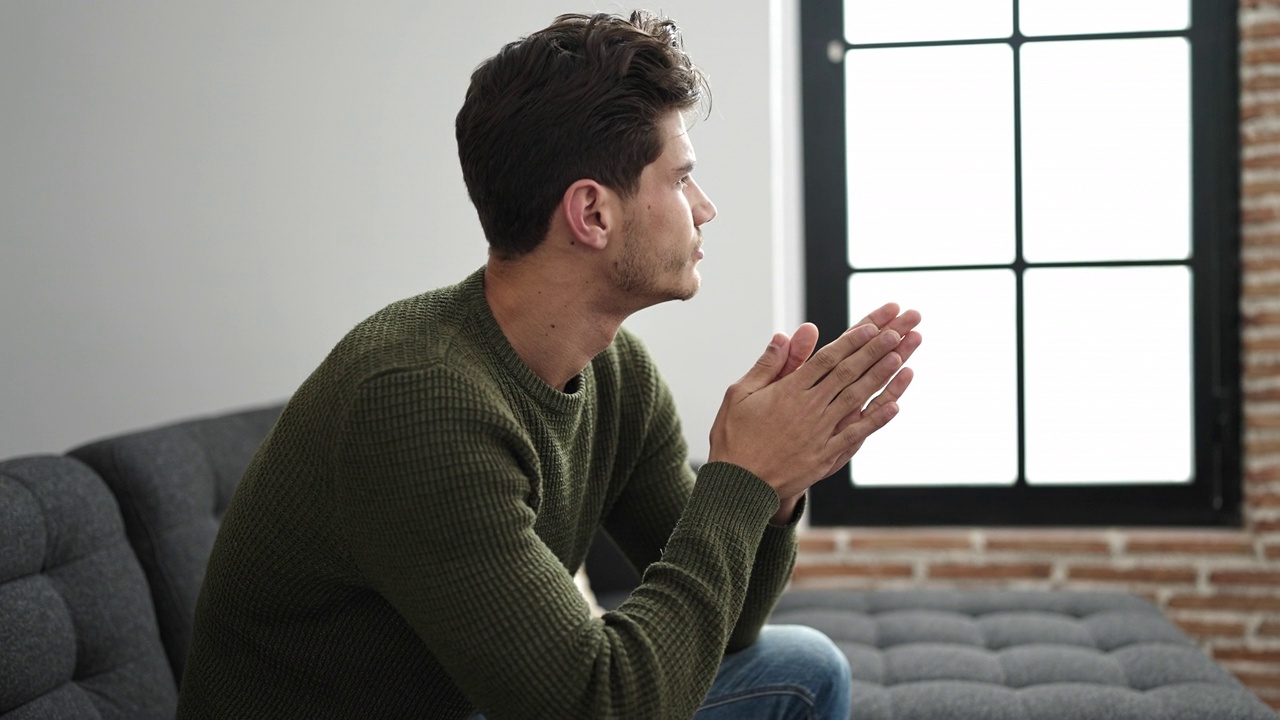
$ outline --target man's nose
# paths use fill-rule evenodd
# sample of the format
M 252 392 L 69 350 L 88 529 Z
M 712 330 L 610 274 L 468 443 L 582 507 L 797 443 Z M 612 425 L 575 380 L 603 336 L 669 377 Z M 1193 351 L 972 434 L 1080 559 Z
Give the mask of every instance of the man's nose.
M 696 182 L 691 182 L 695 193 L 694 202 L 692 203 L 694 222 L 695 226 L 700 226 L 710 221 L 716 217 L 717 211 L 715 205 Z

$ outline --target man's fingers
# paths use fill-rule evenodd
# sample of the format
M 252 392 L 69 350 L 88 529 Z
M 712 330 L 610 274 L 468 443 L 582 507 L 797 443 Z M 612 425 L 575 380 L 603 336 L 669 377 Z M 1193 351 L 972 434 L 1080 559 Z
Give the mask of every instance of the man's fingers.
M 843 430 L 833 435 L 832 441 L 836 443 L 838 447 L 845 449 L 849 456 L 843 460 L 847 461 L 861 446 L 864 440 L 873 433 L 888 424 L 899 412 L 898 403 L 890 401 L 883 404 L 872 411 L 864 412 L 861 418 L 850 424 Z
M 873 433 L 883 427 L 897 415 L 899 407 L 895 402 L 888 402 L 872 411 L 868 408 L 867 413 L 855 421 L 849 423 L 841 430 L 833 434 L 828 445 L 836 454 L 827 474 L 830 475 L 849 462 L 862 446 L 865 440 Z
M 855 327 L 869 323 L 873 324 L 882 329 L 899 315 L 899 306 L 895 303 L 888 303 L 878 308 L 856 323 L 853 324 L 849 327 Z
M 869 399 L 882 389 L 902 367 L 902 358 L 895 352 L 890 352 L 877 361 L 872 367 L 861 374 L 857 380 L 841 389 L 831 401 L 829 410 L 843 416 L 856 409 L 863 408 Z
M 791 337 L 786 363 L 775 379 L 781 379 L 789 375 L 806 362 L 813 353 L 819 338 L 819 332 L 816 326 L 811 323 L 803 323 Z
M 899 314 L 899 306 L 894 303 L 887 303 L 869 314 L 835 340 L 817 352 L 805 366 L 805 374 L 800 378 L 808 388 L 814 386 L 842 362 L 860 350 L 878 334 L 891 330 L 905 346 L 899 353 L 905 361 L 921 342 L 921 336 L 913 330 L 921 320 L 920 312 L 913 310 L 908 310 Z M 876 359 L 872 358 L 864 367 L 869 367 Z M 802 337 L 801 330 L 797 330 L 797 338 Z
M 776 332 L 763 353 L 753 366 L 734 386 L 740 390 L 744 390 L 748 395 L 761 389 L 775 380 L 787 361 L 789 351 L 790 339 L 785 333 Z
M 921 315 L 917 310 L 910 309 L 893 318 L 883 327 L 891 328 L 904 337 L 920 323 L 921 319 Z
M 821 349 L 791 376 L 804 388 L 810 388 L 819 383 L 844 361 L 852 356 L 880 334 L 878 326 L 868 323 L 847 330 L 839 337 Z
M 914 376 L 913 369 L 904 366 L 893 378 L 886 387 L 869 402 L 861 412 L 861 416 L 873 413 L 881 407 L 890 402 L 897 403 L 909 386 Z
M 902 358 L 904 363 L 909 360 L 911 356 L 920 345 L 923 339 L 921 334 L 914 331 L 910 331 L 904 335 L 902 341 L 895 350 Z
M 856 383 L 873 369 L 899 345 L 902 339 L 893 329 L 885 329 L 872 338 L 856 351 L 841 361 L 828 373 L 814 389 L 825 402 L 831 402 Z M 863 396 L 863 402 L 885 382 L 889 380 L 890 375 L 884 375 L 882 382 Z M 893 368 L 894 373 L 901 364 L 900 356 L 896 356 L 899 364 Z M 826 347 L 819 354 L 826 351 Z
M 885 389 L 878 394 L 863 408 L 854 410 L 843 417 L 836 427 L 834 433 L 839 433 L 855 422 L 861 419 L 863 415 L 872 413 L 888 402 L 898 402 L 909 386 L 914 376 L 913 370 L 909 367 L 903 367 L 888 384 Z

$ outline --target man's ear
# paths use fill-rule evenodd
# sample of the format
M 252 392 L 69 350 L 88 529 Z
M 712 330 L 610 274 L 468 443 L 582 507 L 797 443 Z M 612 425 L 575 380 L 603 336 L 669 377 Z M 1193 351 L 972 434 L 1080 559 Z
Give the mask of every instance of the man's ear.
M 581 179 L 570 185 L 562 197 L 561 206 L 566 222 L 574 241 L 601 250 L 607 246 L 609 235 L 621 223 L 619 197 L 607 187 L 593 180 Z

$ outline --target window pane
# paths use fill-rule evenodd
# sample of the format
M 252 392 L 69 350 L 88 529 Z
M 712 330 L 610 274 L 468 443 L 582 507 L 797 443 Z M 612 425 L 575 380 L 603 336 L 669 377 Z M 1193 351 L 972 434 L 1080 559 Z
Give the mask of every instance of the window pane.
M 901 412 L 891 423 L 867 440 L 850 465 L 855 485 L 1011 485 L 1017 476 L 1017 447 L 1014 274 L 1007 270 L 859 273 L 849 280 L 850 316 L 854 321 L 889 300 L 922 312 L 921 329 L 925 342 L 907 364 L 917 373 L 901 404 Z
M 1188 27 L 1190 15 L 1189 0 L 1069 0 L 1019 0 L 1019 24 L 1023 35 L 1055 35 L 1184 29 Z
M 1012 49 L 1003 44 L 987 45 L 854 50 L 846 57 L 849 218 L 849 261 L 854 268 L 1009 263 L 1014 257 L 1014 229 Z
M 1022 103 L 1024 254 L 1032 262 L 1099 260 L 1184 259 L 1190 246 L 1190 147 L 1189 46 L 1183 38 L 1030 43 L 1022 47 Z
M 1186 267 L 1149 267 L 1141 268 L 1030 269 L 1024 281 L 1026 442 L 1026 471 L 1029 484 L 1078 484 L 1124 482 L 1189 482 L 1193 465 L 1191 320 L 1191 276 Z
M 1012 3 L 1008 0 L 969 0 L 963 3 L 952 0 L 915 0 L 909 3 L 883 0 L 844 0 L 845 37 L 851 44 L 1009 37 L 1012 33 Z

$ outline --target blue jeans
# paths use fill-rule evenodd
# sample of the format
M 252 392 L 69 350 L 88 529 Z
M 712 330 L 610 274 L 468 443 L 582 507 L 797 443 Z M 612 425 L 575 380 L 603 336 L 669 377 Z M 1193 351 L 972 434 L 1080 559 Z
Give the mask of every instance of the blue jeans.
M 747 649 L 726 656 L 703 704 L 695 715 L 695 720 L 739 720 L 746 718 L 801 720 L 849 720 L 851 711 L 851 673 L 846 657 L 825 635 L 811 628 L 793 625 L 766 625 L 755 643 Z
M 846 657 L 827 636 L 809 627 L 794 625 L 766 625 L 753 645 L 739 652 L 726 655 L 711 688 L 693 720 L 849 720 L 851 713 L 851 672 Z M 470 720 L 483 720 L 483 715 L 475 715 Z

